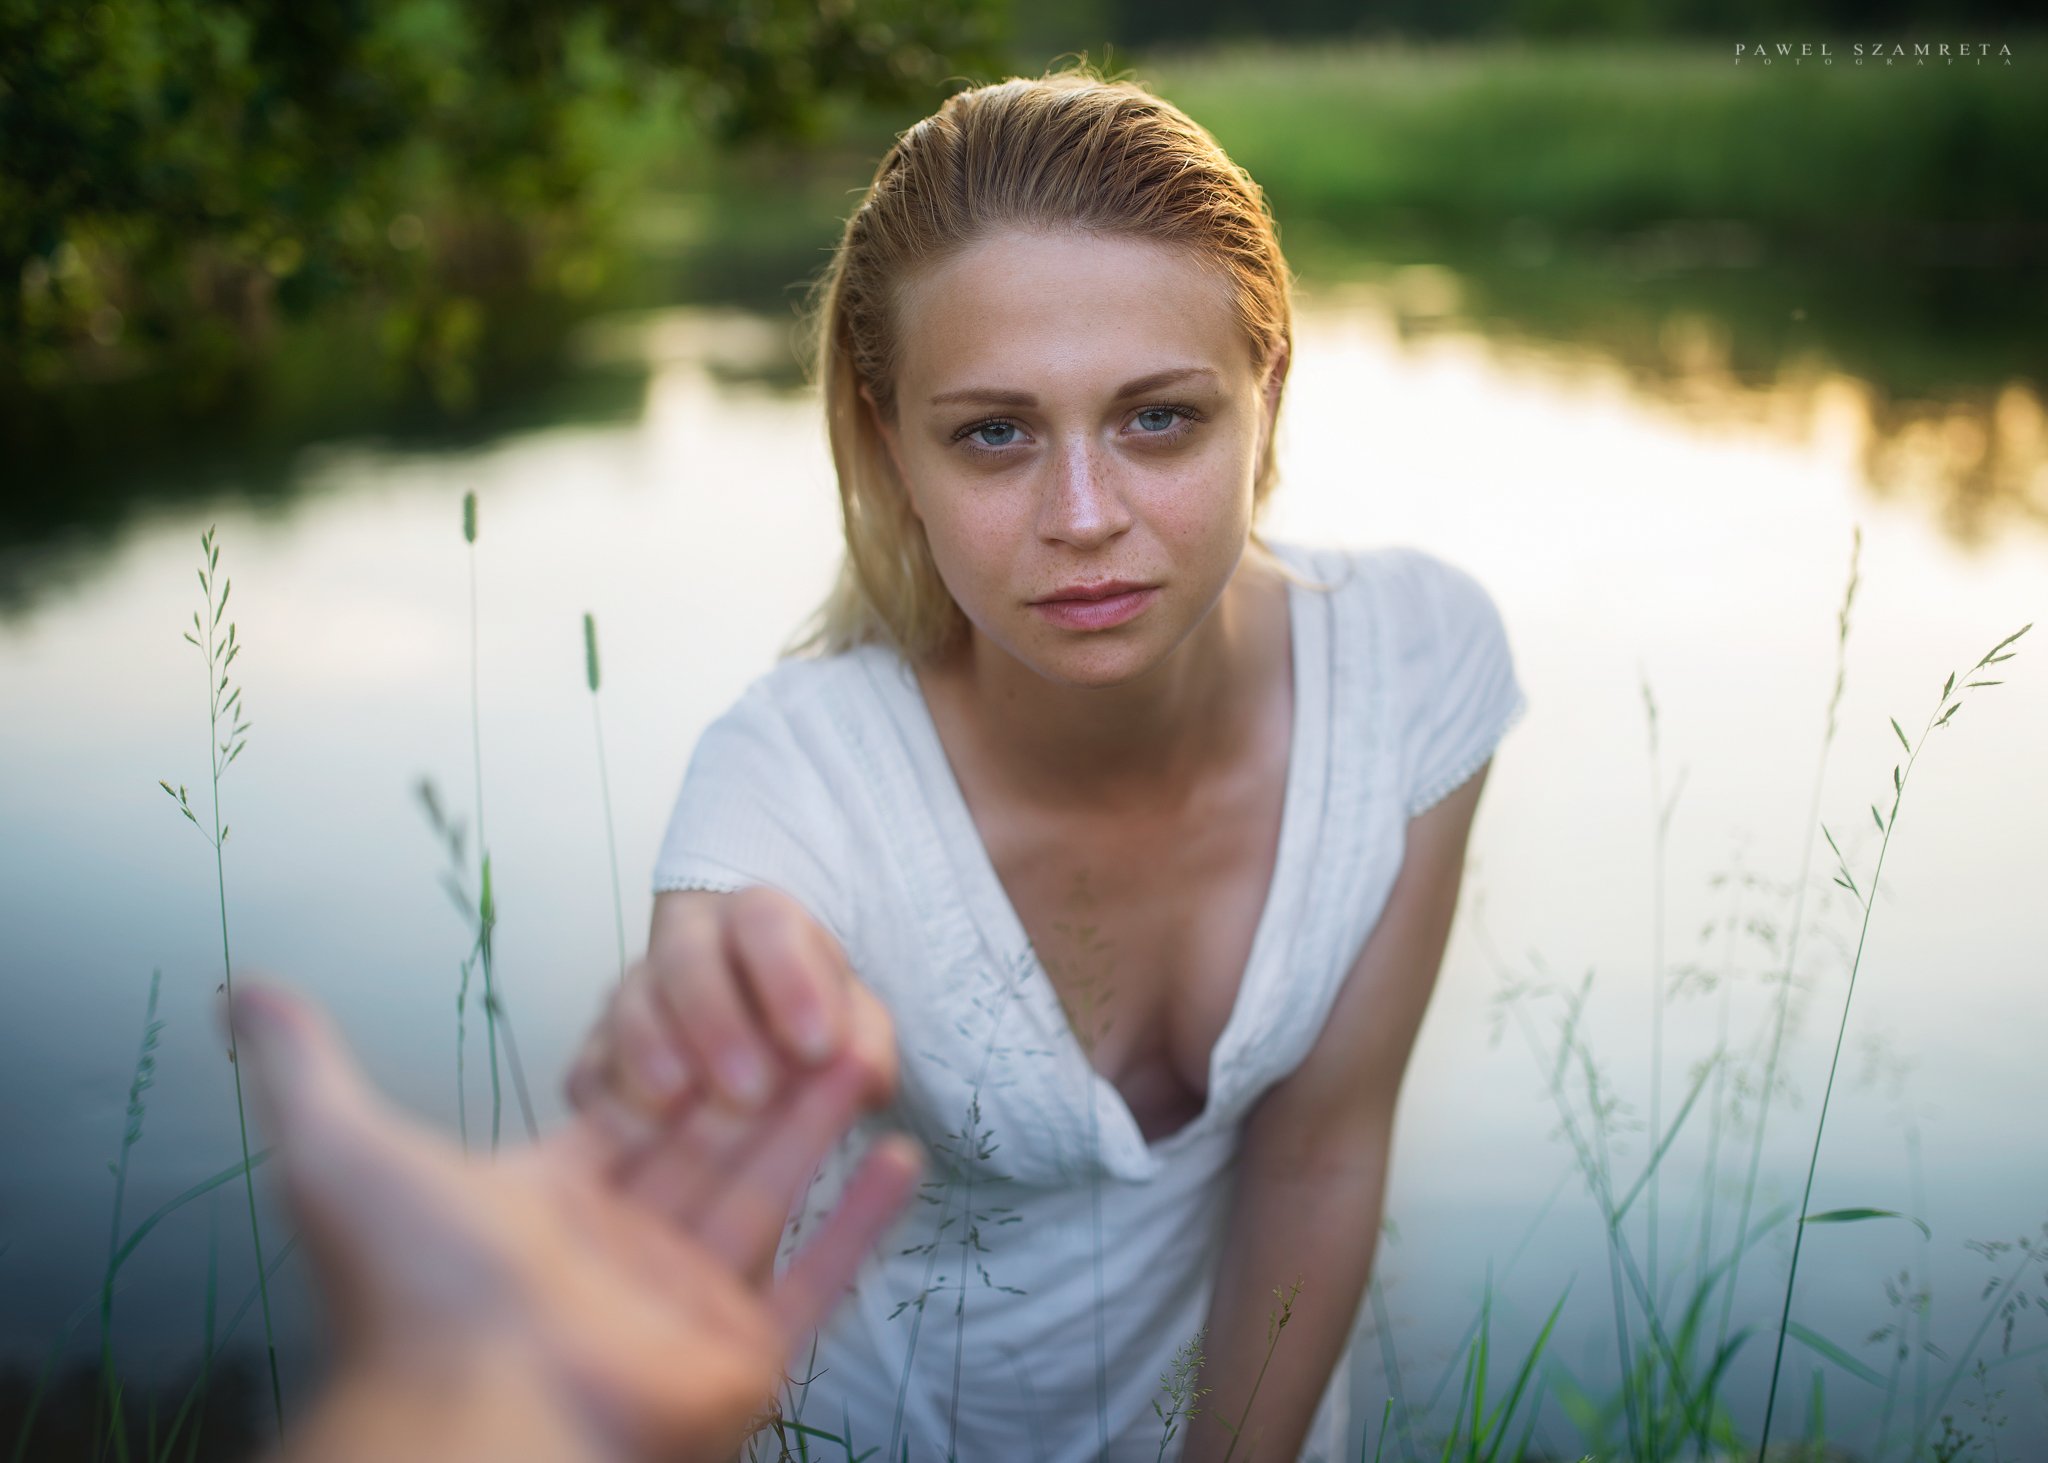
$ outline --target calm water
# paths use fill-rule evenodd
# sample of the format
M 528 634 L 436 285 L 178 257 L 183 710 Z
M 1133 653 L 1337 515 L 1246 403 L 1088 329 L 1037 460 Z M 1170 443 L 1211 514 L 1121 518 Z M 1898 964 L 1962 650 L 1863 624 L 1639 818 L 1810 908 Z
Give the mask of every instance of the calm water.
M 592 331 L 590 361 L 645 365 L 644 406 L 626 421 L 516 433 L 459 453 L 328 446 L 296 459 L 291 495 L 172 508 L 141 518 L 0 621 L 0 929 L 0 1354 L 33 1366 L 99 1279 L 123 1107 L 151 970 L 163 970 L 163 1044 L 126 1203 L 130 1223 L 237 1155 L 230 1075 L 211 1005 L 221 966 L 211 858 L 156 784 L 205 781 L 203 665 L 178 634 L 197 603 L 198 534 L 216 521 L 245 651 L 234 666 L 254 732 L 223 786 L 234 957 L 314 990 L 336 1013 L 375 1079 L 413 1111 L 453 1130 L 456 972 L 467 943 L 413 788 L 428 775 L 466 816 L 472 808 L 463 492 L 480 496 L 482 768 L 501 917 L 501 979 L 546 1124 L 564 1063 L 616 973 L 611 895 L 579 616 L 597 614 L 604 648 L 603 712 L 629 932 L 646 927 L 645 876 L 695 735 L 759 673 L 827 585 L 837 557 L 836 500 L 814 399 L 748 380 L 782 348 L 777 330 L 744 316 L 679 313 Z M 1752 1062 L 1807 843 L 1813 844 L 1796 1010 L 1757 1214 L 1797 1195 L 1860 921 L 1806 812 L 1813 795 L 1853 528 L 1864 535 L 1842 707 L 1819 807 L 1866 889 L 1902 725 L 1917 739 L 1943 680 L 2048 608 L 2048 534 L 2021 512 L 1966 544 L 1944 528 L 1942 476 L 1968 432 L 1875 439 L 1857 383 L 1818 376 L 1763 390 L 1718 374 L 1710 357 L 1653 399 L 1603 361 L 1428 326 L 1426 274 L 1396 289 L 1331 289 L 1305 298 L 1269 532 L 1317 542 L 1420 544 L 1477 573 L 1503 610 L 1532 712 L 1501 748 L 1474 834 L 1464 901 L 1402 1104 L 1379 1270 L 1389 1334 L 1361 1337 L 1354 1408 L 1378 1428 L 1390 1349 L 1408 1405 L 1422 1412 L 1493 1278 L 1493 1371 L 1510 1371 L 1567 1283 L 1573 1285 L 1550 1359 L 1599 1396 L 1617 1367 L 1603 1232 L 1544 1084 L 1560 1003 L 1536 990 L 1503 1006 L 1510 983 L 1593 981 L 1583 1029 L 1621 1109 L 1609 1138 L 1621 1187 L 1646 1153 L 1656 972 L 1666 981 L 1661 1114 L 1667 1124 L 1719 1033 Z M 1914 771 L 1867 937 L 1813 1208 L 1893 1208 L 1925 1219 L 1932 1239 L 1896 1219 L 1812 1230 L 1793 1316 L 1882 1372 L 1887 1276 L 1933 1285 L 1927 1401 L 1979 1329 L 1984 1280 L 2015 1265 L 1968 1243 L 2040 1235 L 2048 1204 L 2042 1137 L 2048 917 L 2027 893 L 2048 884 L 2048 687 L 2038 630 L 1930 744 Z M 217 1218 L 224 1307 L 253 1283 L 237 1189 L 168 1218 L 125 1271 L 117 1311 L 121 1366 L 141 1380 L 181 1373 L 196 1358 L 210 1222 Z M 1990 1405 L 2014 1442 L 2048 1432 L 2048 1315 L 2020 1313 L 2008 1361 L 1947 1400 L 1966 1429 Z M 1778 1432 L 1799 1430 L 1821 1364 L 1831 1433 L 1869 1454 L 1880 1392 L 1796 1341 L 1788 1347 Z M 1658 1261 L 1666 1286 L 1693 1275 L 1712 1086 L 1665 1165 Z M 2020 492 L 2048 504 L 2040 436 L 2040 406 L 2023 390 L 1989 408 Z M 1774 1328 L 1790 1241 L 1781 1225 L 1744 1268 L 1734 1324 Z M 298 1258 L 281 1272 L 289 1407 L 306 1399 L 317 1358 Z M 1771 1352 L 1767 1334 L 1739 1352 L 1729 1393 L 1753 1436 Z M 1717 1248 L 1730 1232 L 1744 1146 L 1732 1128 L 1721 1148 Z M 1575 1446 L 1555 1381 L 1538 1440 Z M 1627 1222 L 1636 1258 L 1647 1262 L 1647 1202 Z M 1670 806 L 1658 907 L 1657 799 Z M 471 1123 L 489 1107 L 472 1045 Z M 1907 1364 L 1897 1417 L 1911 1416 L 1919 1361 Z M 1994 1320 L 1976 1354 L 1997 1361 L 2003 1330 Z

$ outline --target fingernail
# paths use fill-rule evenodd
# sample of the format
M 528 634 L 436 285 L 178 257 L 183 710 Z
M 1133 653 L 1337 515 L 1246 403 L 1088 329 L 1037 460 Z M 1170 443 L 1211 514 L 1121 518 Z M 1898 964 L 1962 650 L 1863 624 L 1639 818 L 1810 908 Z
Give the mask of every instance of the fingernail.
M 653 1047 L 641 1054 L 640 1075 L 654 1096 L 665 1101 L 674 1098 L 684 1086 L 686 1074 L 678 1057 L 667 1047 Z
M 275 1009 L 266 990 L 260 986 L 250 986 L 232 996 L 231 1001 L 224 997 L 231 1020 L 232 1034 L 238 1039 L 255 1039 L 259 1041 L 270 1035 L 277 1024 Z
M 768 1073 L 757 1056 L 746 1048 L 731 1048 L 720 1057 L 720 1069 L 725 1083 L 732 1095 L 745 1105 L 756 1106 L 768 1096 Z
M 813 1063 L 820 1062 L 830 1054 L 830 1038 L 821 1013 L 814 1008 L 804 1007 L 791 1013 L 791 1030 L 800 1056 Z

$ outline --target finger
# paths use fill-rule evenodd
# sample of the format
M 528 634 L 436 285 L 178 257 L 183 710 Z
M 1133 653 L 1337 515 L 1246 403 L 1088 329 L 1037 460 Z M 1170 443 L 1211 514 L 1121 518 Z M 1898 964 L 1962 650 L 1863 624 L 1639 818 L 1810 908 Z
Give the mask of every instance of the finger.
M 603 1089 L 611 1056 L 611 1045 L 608 1034 L 612 1008 L 608 1002 L 604 1011 L 588 1031 L 564 1080 L 564 1091 L 572 1109 L 580 1111 L 593 1101 Z
M 831 1314 L 864 1259 L 901 1212 L 922 1172 L 923 1156 L 915 1141 L 897 1133 L 878 1139 L 844 1189 L 839 1203 L 816 1237 L 800 1252 L 769 1296 L 769 1308 L 783 1334 L 786 1352 L 791 1352 Z
M 798 902 L 775 890 L 756 888 L 741 891 L 732 903 L 725 926 L 728 952 L 745 990 L 783 1051 L 802 1064 L 816 1066 L 831 1058 L 840 1040 L 844 1024 L 846 971 L 837 943 Z
M 856 1064 L 866 1078 L 862 1101 L 872 1107 L 882 1107 L 894 1098 L 898 1081 L 899 1061 L 892 1019 L 879 999 L 863 984 L 856 980 L 849 983 L 848 1034 L 844 1050 L 845 1056 Z
M 261 1126 L 286 1156 L 287 1169 L 297 1164 L 296 1151 L 307 1141 L 326 1142 L 357 1125 L 372 1110 L 373 1100 L 361 1075 L 325 1013 L 303 997 L 281 985 L 245 976 L 237 989 L 220 1003 L 221 1018 L 230 1030 L 232 1056 L 251 1083 Z
M 653 1121 L 606 1095 L 599 1095 L 588 1108 L 572 1114 L 568 1122 L 538 1142 L 535 1149 L 548 1162 L 568 1170 L 592 1184 L 606 1189 L 617 1185 L 638 1154 L 646 1149 L 660 1130 Z
M 468 1160 L 450 1141 L 399 1116 L 368 1086 L 329 1019 L 316 1006 L 281 989 L 243 982 L 232 1007 L 240 1067 L 246 1067 L 261 1117 L 276 1135 L 289 1206 L 300 1224 L 343 1355 L 384 1355 L 427 1330 L 467 1336 L 489 1318 L 548 1309 L 533 1296 L 536 1283 L 590 1264 L 552 1222 L 551 1193 L 524 1180 L 538 1158 L 528 1149 L 486 1163 Z
M 864 1076 L 852 1063 L 839 1062 L 796 1085 L 789 1102 L 725 1178 L 712 1189 L 693 1227 L 701 1243 L 744 1277 L 766 1276 L 791 1210 L 824 1157 L 849 1129 L 859 1111 Z
M 674 1120 L 674 1114 L 661 1118 L 651 1117 L 643 1110 L 623 1102 L 607 1091 L 594 1100 L 587 1111 L 591 1123 L 606 1135 L 621 1162 L 629 1162 L 657 1139 L 666 1123 Z
M 237 1065 L 248 1079 L 260 1127 L 274 1144 L 285 1196 L 302 1226 L 340 1330 L 346 1335 L 360 1326 L 368 1305 L 365 1276 L 374 1276 L 400 1234 L 416 1239 L 418 1204 L 392 1203 L 392 1196 L 413 1192 L 433 1171 L 430 1144 L 395 1123 L 364 1079 L 325 1012 L 284 987 L 245 977 L 221 1004 L 222 1018 L 231 1023 Z
M 668 932 L 656 968 L 655 988 L 672 1027 L 683 1035 L 686 1059 L 728 1101 L 746 1110 L 766 1103 L 776 1084 L 777 1071 L 768 1045 L 742 995 L 725 945 L 722 907 L 676 922 Z
M 679 1227 L 694 1232 L 699 1217 L 741 1154 L 769 1140 L 765 1136 L 800 1090 L 792 1086 L 765 1109 L 745 1111 L 722 1101 L 700 1101 L 675 1117 L 627 1161 L 619 1180 L 627 1195 Z
M 616 990 L 606 1025 L 610 1039 L 611 1059 L 604 1071 L 610 1089 L 627 1104 L 651 1116 L 662 1116 L 684 1095 L 690 1084 L 690 1068 L 683 1054 L 681 1039 L 651 971 L 639 967 Z

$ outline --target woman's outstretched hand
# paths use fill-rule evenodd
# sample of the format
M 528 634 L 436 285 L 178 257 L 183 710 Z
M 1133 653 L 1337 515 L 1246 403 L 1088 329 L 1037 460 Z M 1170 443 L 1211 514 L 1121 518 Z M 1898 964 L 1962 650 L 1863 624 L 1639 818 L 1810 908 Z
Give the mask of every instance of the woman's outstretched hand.
M 809 1067 L 754 1117 L 749 1145 L 713 1169 L 700 1165 L 671 1123 L 629 1146 L 585 1118 L 533 1146 L 489 1159 L 472 1157 L 392 1111 L 366 1084 L 323 1013 L 283 988 L 244 979 L 234 993 L 235 1042 L 329 1308 L 338 1346 L 336 1380 L 287 1450 L 295 1463 L 328 1457 L 449 1460 L 520 1457 L 695 1460 L 729 1457 L 769 1402 L 796 1345 L 827 1317 L 862 1259 L 905 1202 L 921 1162 L 914 1144 L 896 1137 L 877 1143 L 845 1190 L 839 1208 L 778 1282 L 750 1281 L 740 1263 L 774 1247 L 795 1193 L 872 1097 L 871 1074 L 854 1060 Z
M 658 895 L 647 957 L 632 965 L 582 1047 L 567 1081 L 567 1094 L 576 1111 L 630 1152 L 658 1129 L 672 1133 L 661 1159 L 646 1164 L 630 1184 L 634 1191 L 670 1209 L 675 1194 L 699 1192 L 737 1156 L 754 1148 L 787 1093 L 814 1082 L 819 1071 L 845 1070 L 854 1077 L 860 1102 L 877 1107 L 892 1097 L 898 1073 L 893 1024 L 880 1002 L 853 973 L 838 942 L 795 898 L 769 886 L 731 892 L 681 891 Z M 677 1215 L 740 1272 L 759 1284 L 772 1265 L 777 1236 L 750 1226 L 753 1242 Z

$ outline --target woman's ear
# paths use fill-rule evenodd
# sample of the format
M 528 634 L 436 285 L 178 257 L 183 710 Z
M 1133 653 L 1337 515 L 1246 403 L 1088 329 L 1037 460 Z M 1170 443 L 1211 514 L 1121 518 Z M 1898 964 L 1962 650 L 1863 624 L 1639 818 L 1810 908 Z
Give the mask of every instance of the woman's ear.
M 1264 403 L 1269 427 L 1277 412 L 1279 399 L 1290 364 L 1290 348 L 1283 342 L 1277 346 L 1269 366 L 1264 384 Z
M 1259 452 L 1254 460 L 1263 457 L 1267 443 L 1275 427 L 1280 396 L 1290 363 L 1290 352 L 1287 344 L 1282 342 L 1276 345 L 1262 382 Z

